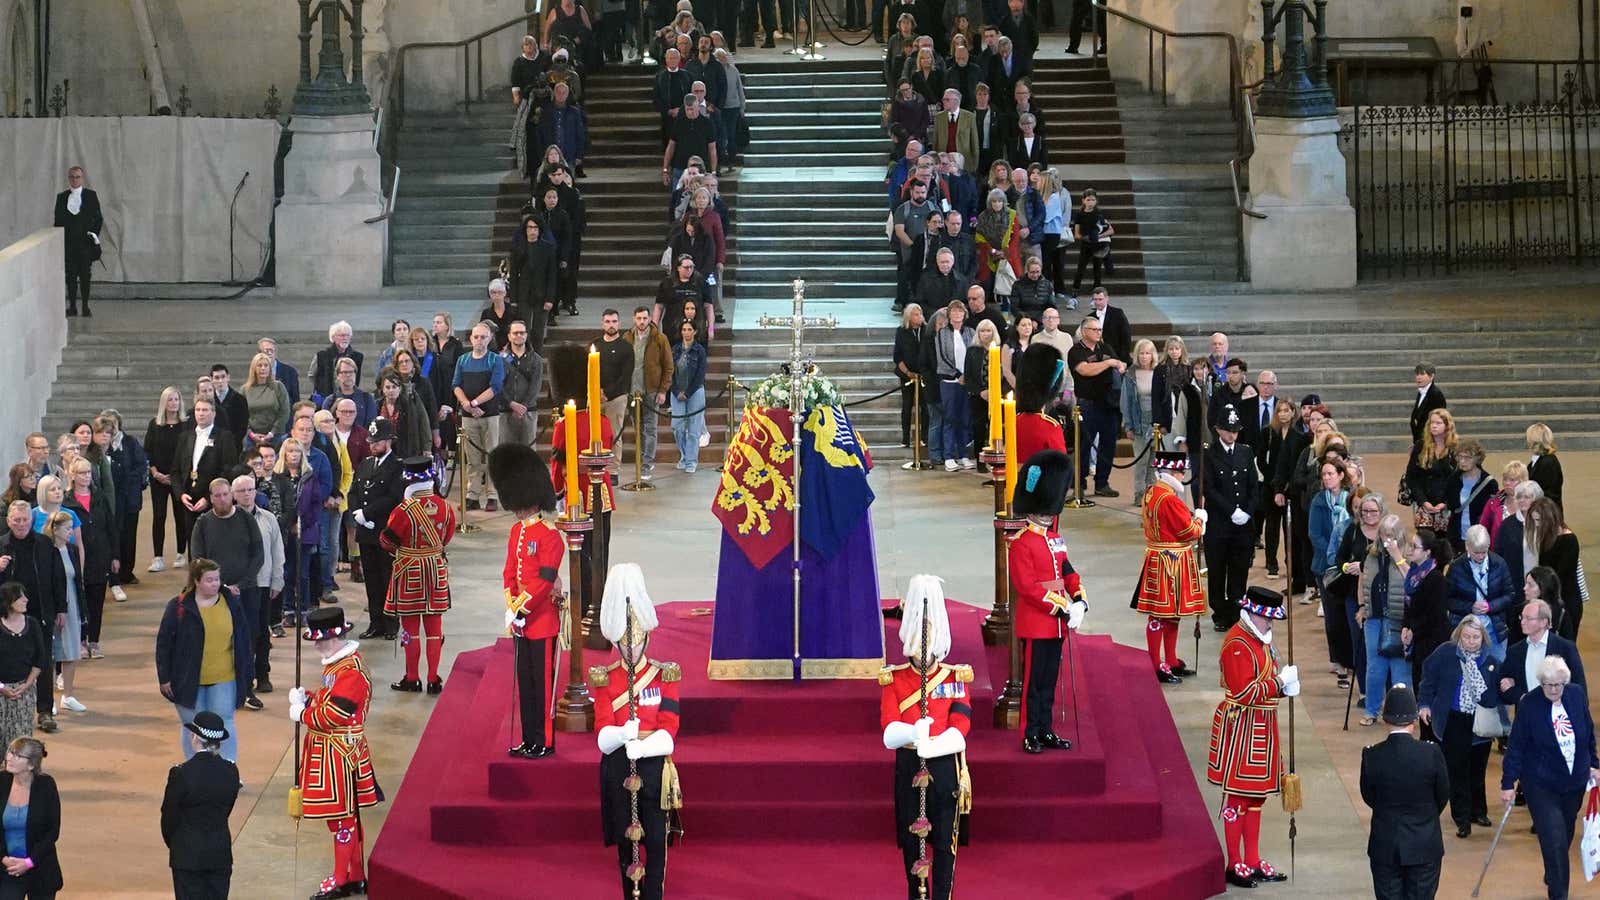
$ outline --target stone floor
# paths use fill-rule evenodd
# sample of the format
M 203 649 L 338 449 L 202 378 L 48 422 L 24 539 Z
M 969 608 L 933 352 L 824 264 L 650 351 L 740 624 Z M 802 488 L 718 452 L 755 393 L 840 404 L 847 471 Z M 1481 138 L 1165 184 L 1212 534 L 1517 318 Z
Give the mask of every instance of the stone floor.
M 150 576 L 107 614 L 107 659 L 83 666 L 77 693 L 92 711 L 64 716 L 62 733 L 50 738 L 49 768 L 61 783 L 65 804 L 61 848 L 70 896 L 156 897 L 169 892 L 165 857 L 155 825 L 166 768 L 176 759 L 176 716 L 155 690 L 148 657 L 163 601 L 179 588 L 177 575 Z M 1298 767 L 1304 778 L 1307 807 L 1298 816 L 1297 880 L 1270 893 L 1298 897 L 1351 897 L 1366 883 L 1364 811 L 1355 786 L 1360 746 L 1382 737 L 1377 729 L 1340 730 L 1344 698 L 1325 671 L 1320 624 L 1309 607 L 1298 607 L 1295 655 L 1306 673 L 1307 689 L 1297 707 Z M 307 896 L 325 873 L 331 857 L 329 837 L 321 823 L 296 823 L 283 812 L 292 774 L 291 730 L 283 692 L 292 684 L 293 641 L 278 641 L 274 653 L 276 691 L 265 712 L 238 714 L 244 792 L 234 813 L 236 895 L 267 898 Z M 991 602 L 988 492 L 974 476 L 903 472 L 887 466 L 872 475 L 882 591 L 896 596 L 912 574 L 929 570 L 946 578 L 950 595 L 981 606 Z M 707 510 L 717 477 L 708 469 L 690 477 L 666 468 L 652 494 L 624 494 L 616 521 L 614 559 L 640 561 L 659 601 L 701 601 L 713 596 L 717 526 Z M 1066 513 L 1066 534 L 1094 605 L 1086 628 L 1138 646 L 1144 623 L 1122 601 L 1143 549 L 1127 473 L 1112 479 L 1125 496 L 1089 510 Z M 458 537 L 452 548 L 456 608 L 447 619 L 446 656 L 485 645 L 499 633 L 502 609 L 498 576 L 509 516 L 474 513 L 469 519 L 483 530 Z M 426 697 L 378 691 L 369 728 L 379 778 L 391 790 L 397 789 L 431 704 Z M 1214 681 L 1217 636 L 1206 627 L 1201 636 L 1201 677 L 1168 692 L 1172 711 L 1201 781 L 1210 715 L 1221 694 Z M 1488 881 L 1486 897 L 1534 897 L 1540 895 L 1537 851 L 1519 810 Z M 1444 896 L 1465 896 L 1490 840 L 1481 833 L 1464 842 L 1449 836 Z M 1268 857 L 1287 865 L 1286 816 L 1269 807 L 1263 841 Z M 372 641 L 364 650 L 381 685 L 399 676 L 394 645 Z M 1600 454 L 1575 454 L 1565 460 L 1571 484 L 1600 472 Z M 1600 512 L 1576 501 L 1573 526 L 1581 536 L 1600 532 Z M 1392 484 L 1401 462 L 1397 457 L 1368 458 L 1375 483 Z M 363 618 L 360 588 L 341 575 L 343 604 L 353 617 Z M 386 805 L 369 817 L 369 836 L 380 833 Z M 998 873 L 963 872 L 963 877 L 998 877 Z

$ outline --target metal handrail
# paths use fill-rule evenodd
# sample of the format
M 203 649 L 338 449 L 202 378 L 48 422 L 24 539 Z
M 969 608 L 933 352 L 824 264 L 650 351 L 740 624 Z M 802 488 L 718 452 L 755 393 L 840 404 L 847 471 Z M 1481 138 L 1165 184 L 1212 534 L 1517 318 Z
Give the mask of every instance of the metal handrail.
M 542 42 L 543 18 L 545 11 L 544 0 L 538 0 L 532 9 L 516 17 L 462 39 L 454 41 L 426 41 L 409 43 L 401 46 L 396 53 L 396 65 L 392 78 L 399 83 L 396 115 L 403 120 L 405 113 L 405 61 L 408 53 L 423 49 L 461 48 L 463 52 L 462 62 L 463 82 L 463 109 L 469 110 L 472 103 L 472 58 L 471 45 L 477 44 L 477 59 L 478 99 L 481 103 L 483 92 L 483 51 L 482 42 L 487 38 L 506 30 L 519 26 L 525 28 L 531 18 L 534 22 L 533 35 Z

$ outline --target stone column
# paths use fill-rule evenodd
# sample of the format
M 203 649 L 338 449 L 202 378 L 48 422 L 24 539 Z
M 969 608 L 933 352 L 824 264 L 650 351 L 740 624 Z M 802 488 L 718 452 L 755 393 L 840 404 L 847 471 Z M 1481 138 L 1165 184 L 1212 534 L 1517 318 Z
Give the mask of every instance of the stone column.
M 287 295 L 374 293 L 382 288 L 387 237 L 387 222 L 368 224 L 364 222 L 383 211 L 380 158 L 373 146 L 374 121 L 370 114 L 324 116 L 295 116 L 290 123 L 294 143 L 284 162 L 285 193 L 276 215 L 277 290 Z
M 1346 162 L 1338 147 L 1339 122 L 1336 116 L 1305 118 L 1257 117 L 1256 122 L 1256 147 L 1248 167 L 1253 209 L 1268 216 L 1263 220 L 1245 217 L 1245 236 L 1252 285 L 1255 289 L 1304 291 L 1349 288 L 1356 284 L 1356 237 L 1355 214 L 1346 191 Z

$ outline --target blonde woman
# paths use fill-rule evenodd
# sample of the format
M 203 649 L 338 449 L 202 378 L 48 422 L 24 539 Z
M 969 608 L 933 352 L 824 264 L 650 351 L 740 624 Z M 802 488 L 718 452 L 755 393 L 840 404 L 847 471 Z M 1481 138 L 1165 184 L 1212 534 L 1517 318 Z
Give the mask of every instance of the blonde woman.
M 99 645 L 105 598 L 109 583 L 120 570 L 120 561 L 116 556 L 114 516 L 109 496 L 94 487 L 94 471 L 87 459 L 79 459 L 70 470 L 70 480 L 62 507 L 74 516 L 77 526 L 76 538 L 82 563 L 78 574 L 83 586 L 82 596 L 85 616 L 84 630 L 91 660 L 103 658 Z
M 968 415 L 974 440 L 974 446 L 979 450 L 988 445 L 989 361 L 989 347 L 1000 347 L 1000 337 L 994 322 L 989 319 L 980 319 L 974 329 L 975 339 L 973 345 L 967 348 L 963 368 L 963 380 L 969 403 Z
M 1556 445 L 1552 430 L 1545 423 L 1537 423 L 1528 427 L 1525 433 L 1527 447 L 1531 454 L 1528 466 L 1529 478 L 1540 485 L 1546 496 L 1558 504 L 1562 502 L 1563 475 L 1560 462 L 1556 455 Z
M 149 479 L 152 508 L 151 537 L 154 556 L 147 570 L 152 573 L 164 571 L 166 567 L 164 555 L 168 509 L 170 504 L 176 522 L 183 522 L 178 491 L 174 490 L 172 464 L 186 416 L 182 394 L 175 386 L 168 386 L 162 390 L 153 416 L 148 423 L 144 443 L 149 464 Z M 188 535 L 180 526 L 176 531 L 177 566 L 182 567 L 186 562 Z
M 64 610 L 58 614 L 53 630 L 52 654 L 55 663 L 60 665 L 60 687 L 63 696 L 61 707 L 76 712 L 86 712 L 86 707 L 75 698 L 75 664 L 83 656 L 82 635 L 83 620 L 80 602 L 83 586 L 76 560 L 76 554 L 71 545 L 76 529 L 72 516 L 65 510 L 48 515 L 44 535 L 51 539 L 63 563 L 66 585 Z
M 1413 449 L 1405 474 L 1405 483 L 1411 498 L 1416 526 L 1445 533 L 1452 509 L 1460 501 L 1451 495 L 1450 488 L 1458 473 L 1456 458 L 1457 438 L 1453 416 L 1447 409 L 1437 409 L 1430 413 L 1420 442 Z
M 1367 659 L 1365 713 L 1359 722 L 1363 727 L 1375 724 L 1387 689 L 1397 683 L 1412 683 L 1410 662 L 1406 659 L 1403 635 L 1406 607 L 1405 576 L 1411 565 L 1405 551 L 1411 542 L 1398 516 L 1391 514 L 1383 518 L 1377 528 L 1377 539 L 1373 541 L 1360 568 L 1359 599 L 1356 621 L 1363 631 Z
M 1488 500 L 1477 522 L 1483 525 L 1488 532 L 1492 544 L 1498 529 L 1505 520 L 1516 514 L 1515 490 L 1518 485 L 1528 480 L 1528 469 L 1526 464 L 1519 460 L 1511 460 L 1503 466 L 1499 481 L 1499 491 Z
M 273 377 L 273 359 L 264 353 L 257 353 L 252 359 L 241 393 L 246 401 L 248 410 L 246 433 L 246 448 L 263 443 L 271 443 L 288 420 L 290 409 L 290 400 L 285 386 Z
M 1163 344 L 1160 361 L 1155 368 L 1152 379 L 1152 424 L 1160 426 L 1165 434 L 1172 434 L 1173 428 L 1174 394 L 1180 394 L 1191 379 L 1191 368 L 1185 343 L 1181 337 L 1174 335 L 1167 338 Z M 1169 444 L 1164 450 L 1175 449 Z
M 1132 441 L 1136 459 L 1134 466 L 1134 497 L 1136 506 L 1142 506 L 1143 495 L 1154 483 L 1154 470 L 1142 456 L 1153 449 L 1149 446 L 1153 439 L 1154 378 L 1157 367 L 1158 357 L 1154 343 L 1148 339 L 1141 339 L 1136 343 L 1132 353 L 1133 366 L 1122 380 L 1120 403 L 1125 432 Z

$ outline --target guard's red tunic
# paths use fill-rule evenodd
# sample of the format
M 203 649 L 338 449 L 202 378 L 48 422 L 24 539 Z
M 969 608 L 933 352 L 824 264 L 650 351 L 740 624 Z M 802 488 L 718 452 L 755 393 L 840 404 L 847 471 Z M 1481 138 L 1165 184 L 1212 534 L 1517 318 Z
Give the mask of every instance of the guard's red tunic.
M 448 501 L 428 489 L 408 497 L 392 512 L 380 538 L 381 545 L 395 556 L 385 608 L 386 613 L 397 616 L 437 614 L 450 610 L 449 572 L 444 550 L 456 531 L 456 516 Z
M 565 428 L 563 420 L 558 419 L 553 433 L 550 466 L 552 481 L 558 496 L 570 503 L 570 498 L 565 498 L 566 485 L 565 474 Z M 597 471 L 591 482 L 601 484 L 601 512 L 611 512 L 614 508 L 614 497 L 610 479 L 604 470 L 586 470 Z M 589 429 L 587 409 L 577 409 L 576 414 L 576 430 L 581 442 L 580 452 L 587 447 Z M 602 447 L 608 451 L 613 448 L 614 438 L 609 419 L 602 415 L 600 431 Z M 590 493 L 587 489 L 583 500 L 585 512 L 594 513 L 588 509 Z M 580 482 L 585 478 L 580 471 Z
M 681 671 L 677 664 L 644 659 L 634 675 L 635 714 L 639 720 L 639 738 L 644 738 L 658 730 L 664 730 L 676 739 L 680 721 L 679 698 Z M 592 692 L 595 711 L 595 730 L 611 725 L 626 726 L 629 716 L 628 693 L 629 689 L 627 669 L 619 659 L 608 666 L 594 666 L 589 669 L 588 680 Z
M 310 693 L 300 721 L 306 728 L 300 771 L 303 817 L 314 819 L 342 818 L 355 815 L 358 809 L 373 806 L 383 800 L 373 769 L 364 727 L 371 699 L 371 676 L 357 651 L 324 666 L 323 687 Z
M 1041 450 L 1051 449 L 1066 453 L 1066 447 L 1061 422 L 1051 416 L 1041 413 L 1018 412 L 1016 430 L 1017 451 L 1016 460 L 1025 461 Z
M 520 627 L 513 626 L 513 634 L 528 639 L 543 639 L 553 637 L 559 633 L 560 617 L 554 590 L 559 578 L 559 567 L 565 552 L 565 539 L 561 532 L 540 517 L 534 516 L 513 524 L 510 532 L 503 573 L 503 584 L 508 608 L 524 621 Z
M 933 721 L 928 734 L 935 737 L 954 727 L 964 736 L 969 733 L 972 710 L 970 686 L 973 674 L 969 665 L 950 665 L 939 663 L 929 673 L 927 714 Z M 882 688 L 880 729 L 894 722 L 914 723 L 920 718 L 921 676 L 910 663 L 882 668 L 879 679 Z
M 1221 683 L 1227 694 L 1214 713 L 1208 757 L 1207 774 L 1209 781 L 1231 794 L 1260 797 L 1279 792 L 1282 769 L 1277 721 L 1277 702 L 1282 690 L 1277 674 L 1278 667 L 1270 645 L 1264 643 L 1241 621 L 1224 636 L 1220 656 Z
M 1194 543 L 1202 535 L 1202 524 L 1181 496 L 1168 485 L 1159 481 L 1146 492 L 1142 509 L 1143 528 L 1147 544 L 1137 594 L 1137 608 L 1140 613 L 1159 618 L 1175 618 L 1199 614 L 1205 611 L 1205 597 L 1200 581 Z
M 1079 577 L 1068 560 L 1065 542 L 1056 531 L 1031 521 L 1024 528 L 1008 539 L 1008 570 L 1016 599 L 1013 614 L 1013 628 L 1018 638 L 1045 639 L 1064 637 L 1068 627 L 1062 600 L 1086 599 Z

